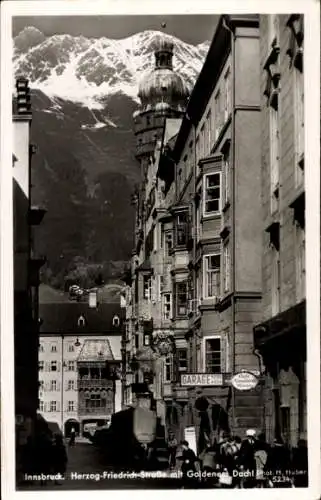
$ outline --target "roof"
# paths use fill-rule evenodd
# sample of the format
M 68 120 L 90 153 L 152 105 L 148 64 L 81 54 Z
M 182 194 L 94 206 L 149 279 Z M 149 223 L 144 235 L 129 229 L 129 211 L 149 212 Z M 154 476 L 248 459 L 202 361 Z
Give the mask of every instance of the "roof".
M 78 361 L 113 361 L 114 359 L 113 353 L 108 339 L 100 340 L 102 339 L 86 339 L 83 345 L 78 357 Z
M 68 302 L 65 303 L 60 302 L 56 303 L 50 303 L 40 304 L 39 309 L 39 316 L 42 321 L 40 328 L 40 334 L 49 333 L 91 334 L 94 335 L 98 333 L 111 333 L 120 334 L 125 314 L 124 309 L 120 307 L 120 303 L 100 303 L 97 309 L 90 308 L 88 303 Z M 120 320 L 120 326 L 113 325 L 113 320 L 116 315 Z
M 259 27 L 259 15 L 253 14 L 247 14 L 243 15 L 221 15 L 205 60 L 204 64 L 192 91 L 177 139 L 173 155 L 177 162 L 179 158 L 193 124 L 197 125 L 203 114 L 206 106 L 218 80 L 231 47 L 231 33 L 237 26 L 246 26 Z

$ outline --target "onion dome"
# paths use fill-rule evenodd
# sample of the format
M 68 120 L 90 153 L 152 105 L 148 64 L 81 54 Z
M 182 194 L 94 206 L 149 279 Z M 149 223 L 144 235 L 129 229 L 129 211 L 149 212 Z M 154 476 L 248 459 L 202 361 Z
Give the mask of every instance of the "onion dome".
M 154 50 L 155 58 L 155 68 L 145 76 L 140 83 L 138 95 L 141 100 L 143 108 L 146 109 L 147 105 L 155 105 L 161 102 L 168 104 L 172 108 L 177 109 L 178 106 L 185 106 L 188 96 L 188 89 L 182 77 L 173 70 L 173 62 L 172 64 L 174 46 L 173 42 L 160 34 L 155 37 L 152 45 Z

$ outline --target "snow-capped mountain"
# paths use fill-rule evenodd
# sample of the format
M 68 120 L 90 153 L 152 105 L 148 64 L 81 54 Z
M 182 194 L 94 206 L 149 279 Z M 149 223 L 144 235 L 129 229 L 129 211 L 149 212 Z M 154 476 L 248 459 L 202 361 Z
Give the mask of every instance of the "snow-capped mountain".
M 137 96 L 139 80 L 155 66 L 152 45 L 158 32 L 146 31 L 121 40 L 74 37 L 67 34 L 48 37 L 35 28 L 31 27 L 25 29 L 14 38 L 14 76 L 24 76 L 30 80 L 33 120 L 31 129 L 32 141 L 38 145 L 38 154 L 33 157 L 32 167 L 33 203 L 47 207 L 47 213 L 42 224 L 37 229 L 37 252 L 47 256 L 48 266 L 45 272 L 45 282 L 61 289 L 65 277 L 79 268 L 79 273 L 83 272 L 84 261 L 88 263 L 88 271 L 94 263 L 103 267 L 105 278 L 119 274 L 121 264 L 130 258 L 133 242 L 133 211 L 130 204 L 131 194 L 140 177 L 139 166 L 135 159 L 135 141 L 133 131 L 132 114 L 138 106 Z M 192 88 L 210 45 L 206 42 L 195 47 L 187 44 L 171 35 L 165 35 L 174 43 L 174 67 L 185 79 L 188 86 Z
M 60 98 L 81 104 L 91 109 L 103 109 L 105 96 L 121 92 L 137 101 L 138 83 L 144 73 L 153 67 L 153 56 L 152 45 L 155 38 L 160 33 L 155 31 L 145 31 L 124 39 L 116 40 L 105 38 L 86 38 L 82 36 L 76 37 L 68 35 L 56 35 L 48 37 L 34 27 L 27 27 L 14 40 L 14 67 L 15 75 L 22 74 L 30 79 L 33 88 L 43 91 L 47 96 Z M 174 69 L 183 76 L 189 87 L 193 85 L 196 76 L 200 70 L 209 45 L 207 41 L 194 47 L 170 35 L 161 34 L 174 44 Z

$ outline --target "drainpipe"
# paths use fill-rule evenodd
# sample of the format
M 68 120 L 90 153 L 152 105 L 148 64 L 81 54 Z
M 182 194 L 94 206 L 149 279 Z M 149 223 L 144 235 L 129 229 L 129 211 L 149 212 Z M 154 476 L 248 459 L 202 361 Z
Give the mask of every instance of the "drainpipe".
M 235 372 L 235 290 L 236 283 L 235 268 L 236 259 L 235 252 L 235 43 L 236 37 L 234 32 L 229 25 L 229 16 L 225 16 L 223 20 L 223 27 L 230 32 L 231 38 L 231 84 L 232 82 L 231 108 L 232 112 L 231 117 L 231 145 L 230 154 L 231 178 L 230 177 L 231 185 L 231 195 L 232 201 L 231 205 L 232 213 L 231 241 L 232 245 L 231 260 L 232 274 L 231 272 L 232 281 L 231 285 L 232 291 L 231 305 L 232 311 L 231 310 L 232 317 L 231 366 L 233 376 Z M 231 396 L 232 402 L 232 420 L 233 428 L 235 428 L 235 391 L 234 387 L 231 387 L 232 392 Z
M 261 388 L 260 386 L 260 404 L 262 408 L 262 430 L 265 434 L 266 432 L 266 417 L 265 410 L 266 410 L 264 398 L 264 385 L 263 383 Z M 259 370 L 260 374 L 259 379 L 259 384 L 261 385 L 262 378 L 264 371 L 263 369 L 264 365 L 263 357 L 262 355 L 258 349 L 254 347 L 253 350 L 253 354 L 258 358 Z

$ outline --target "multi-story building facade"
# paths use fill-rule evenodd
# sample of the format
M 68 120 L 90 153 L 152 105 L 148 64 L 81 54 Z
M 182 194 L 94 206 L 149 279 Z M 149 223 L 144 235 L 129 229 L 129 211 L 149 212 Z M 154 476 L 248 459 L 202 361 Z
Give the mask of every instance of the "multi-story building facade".
M 189 426 L 195 427 L 200 448 L 206 432 L 230 428 L 241 434 L 247 427 L 261 427 L 261 387 L 240 393 L 231 386 L 231 376 L 244 369 L 258 375 L 259 359 L 253 351 L 253 326 L 259 321 L 261 294 L 261 213 L 259 196 L 249 197 L 248 192 L 260 193 L 260 56 L 258 16 L 221 16 L 205 62 L 183 115 L 166 117 L 162 136 L 153 151 L 149 151 L 137 207 L 144 206 L 144 214 L 137 209 L 137 239 L 132 276 L 133 284 L 128 292 L 131 296 L 131 309 L 127 308 L 128 322 L 128 351 L 132 353 L 131 339 L 148 344 L 152 379 L 151 389 L 156 403 L 155 407 L 167 429 L 173 429 L 179 438 L 184 437 L 184 429 Z M 152 323 L 145 332 L 135 327 L 135 320 L 145 315 Z M 195 376 L 190 387 L 188 374 L 210 374 L 206 379 L 200 375 L 200 386 L 196 387 Z
M 47 421 L 56 423 L 67 436 L 73 426 L 78 433 L 83 434 L 85 424 L 94 422 L 103 424 L 110 420 L 111 414 L 121 409 L 121 383 L 120 379 L 121 365 L 121 349 L 122 311 L 118 303 L 100 303 L 97 308 L 91 308 L 86 302 L 40 303 L 41 327 L 39 349 L 39 412 Z
M 255 343 L 262 355 L 266 370 L 265 413 L 267 438 L 281 437 L 288 445 L 295 446 L 300 437 L 306 439 L 307 429 L 306 378 L 305 231 L 304 139 L 304 83 L 303 60 L 304 25 L 303 15 L 271 15 L 260 17 L 261 47 L 260 51 L 262 150 L 261 172 L 262 182 L 263 239 L 262 270 L 263 293 L 262 304 L 262 320 L 254 330 Z
M 136 156 L 141 166 L 142 183 L 139 190 L 135 193 L 136 219 L 136 238 L 127 290 L 126 329 L 126 336 L 123 348 L 124 356 L 124 406 L 134 404 L 139 392 L 148 393 L 148 384 L 153 393 L 152 404 L 156 406 L 164 424 L 164 408 L 160 382 L 162 363 L 159 353 L 155 353 L 156 337 L 161 344 L 162 337 L 169 338 L 172 330 L 170 264 L 171 258 L 169 251 L 164 259 L 161 248 L 169 248 L 171 233 L 160 234 L 160 219 L 166 216 L 166 209 L 170 204 L 168 200 L 173 199 L 174 185 L 168 193 L 166 184 L 158 178 L 157 171 L 162 145 L 177 133 L 187 100 L 188 92 L 183 80 L 173 69 L 173 43 L 165 36 L 160 35 L 154 40 L 155 58 L 155 66 L 140 84 L 139 95 L 142 107 L 134 113 L 135 131 L 137 139 Z M 154 377 L 155 368 L 158 374 Z
M 19 474 L 22 447 L 26 444 L 28 436 L 33 435 L 38 405 L 38 339 L 39 333 L 38 308 L 39 269 L 45 261 L 35 255 L 33 249 L 33 227 L 40 223 L 45 213 L 40 207 L 33 207 L 31 199 L 31 160 L 36 148 L 30 142 L 30 132 L 32 117 L 30 98 L 30 92 L 27 79 L 18 78 L 16 82 L 17 96 L 13 106 L 13 196 L 14 272 L 14 341 L 15 363 L 15 404 L 16 426 L 16 450 L 17 470 Z
M 247 427 L 261 428 L 261 415 L 260 386 L 245 392 L 235 390 L 231 383 L 231 377 L 240 371 L 259 372 L 259 361 L 253 350 L 253 326 L 259 318 L 261 295 L 261 240 L 259 230 L 261 226 L 260 197 L 249 197 L 248 192 L 260 192 L 260 129 L 259 20 L 257 16 L 222 16 L 220 20 L 203 67 L 192 93 L 172 154 L 176 162 L 174 224 L 174 254 L 184 259 L 184 285 L 174 280 L 174 302 L 179 305 L 181 287 L 185 290 L 183 315 L 189 317 L 185 335 L 188 343 L 187 356 L 187 372 L 212 374 L 210 385 L 205 388 L 203 379 L 189 387 L 182 426 L 195 425 L 200 447 L 206 433 L 229 426 L 236 433 L 242 435 Z M 188 377 L 178 380 L 179 385 L 189 384 Z M 207 423 L 209 413 L 211 414 L 209 428 Z M 176 304 L 176 315 L 181 314 Z

